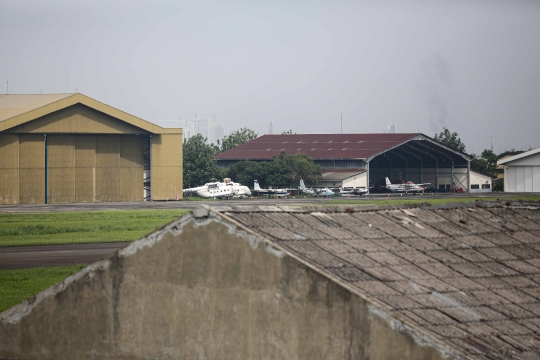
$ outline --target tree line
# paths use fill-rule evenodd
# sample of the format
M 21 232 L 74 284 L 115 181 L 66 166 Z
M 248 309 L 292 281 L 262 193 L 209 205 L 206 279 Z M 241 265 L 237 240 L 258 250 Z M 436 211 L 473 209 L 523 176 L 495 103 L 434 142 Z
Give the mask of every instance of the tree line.
M 253 130 L 246 128 L 242 128 L 224 137 L 221 143 L 215 144 L 206 144 L 207 139 L 198 133 L 183 143 L 183 176 L 184 188 L 189 188 L 199 186 L 208 182 L 219 181 L 227 177 L 244 185 L 252 186 L 254 180 L 258 180 L 262 188 L 270 186 L 289 188 L 297 188 L 301 179 L 317 181 L 322 174 L 322 168 L 314 163 L 313 159 L 304 154 L 287 155 L 284 151 L 270 161 L 242 161 L 232 165 L 227 169 L 219 168 L 214 157 L 220 153 L 234 148 L 257 138 L 258 134 Z

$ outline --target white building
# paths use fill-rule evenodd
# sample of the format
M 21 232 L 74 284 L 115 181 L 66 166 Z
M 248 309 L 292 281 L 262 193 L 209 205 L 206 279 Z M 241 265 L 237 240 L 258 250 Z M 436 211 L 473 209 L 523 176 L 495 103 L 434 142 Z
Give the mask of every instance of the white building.
M 499 160 L 496 165 L 504 165 L 504 188 L 505 192 L 540 192 L 540 147 L 514 156 Z
M 470 193 L 488 192 L 492 192 L 492 180 L 490 176 L 485 175 L 475 172 L 471 171 L 470 174 Z

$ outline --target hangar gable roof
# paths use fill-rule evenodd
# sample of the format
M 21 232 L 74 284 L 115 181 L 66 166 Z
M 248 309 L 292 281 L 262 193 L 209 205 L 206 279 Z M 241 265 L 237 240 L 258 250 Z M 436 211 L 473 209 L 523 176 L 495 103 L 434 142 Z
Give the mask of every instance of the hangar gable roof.
M 43 116 L 76 104 L 82 104 L 104 113 L 125 122 L 154 134 L 178 133 L 181 129 L 166 129 L 147 121 L 127 113 L 79 93 L 69 93 L 67 94 L 18 94 L 0 95 L 0 132 L 36 119 Z
M 264 135 L 237 147 L 217 155 L 216 160 L 270 160 L 284 150 L 288 154 L 303 153 L 316 160 L 333 159 L 359 159 L 363 160 L 371 158 L 411 140 L 425 140 L 449 151 L 466 156 L 422 134 L 414 133 L 385 133 L 381 134 L 305 134 L 283 135 Z
M 523 153 L 512 156 L 509 156 L 499 160 L 497 163 L 499 165 L 505 164 L 511 162 L 534 155 L 540 153 L 540 148 L 538 148 Z
M 372 303 L 397 329 L 402 329 L 417 338 L 425 339 L 426 335 L 470 359 L 537 358 L 540 354 L 540 232 L 540 203 L 477 203 L 473 205 L 416 206 L 343 208 L 232 207 L 226 207 L 221 210 L 223 215 L 252 233 L 264 236 L 275 247 Z

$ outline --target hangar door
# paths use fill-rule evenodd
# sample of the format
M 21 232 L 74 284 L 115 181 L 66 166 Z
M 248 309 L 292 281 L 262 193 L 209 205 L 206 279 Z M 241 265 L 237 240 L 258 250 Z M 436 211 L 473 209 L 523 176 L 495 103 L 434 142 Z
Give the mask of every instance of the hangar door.
M 143 136 L 127 135 L 47 135 L 46 140 L 46 201 L 50 203 L 57 203 L 107 201 L 135 201 L 143 199 Z
M 21 203 L 56 203 L 110 201 L 134 201 L 143 200 L 143 143 L 149 141 L 148 136 L 129 135 L 14 134 L 1 134 L 0 139 L 0 147 L 2 151 L 0 185 L 0 203 L 6 204 Z

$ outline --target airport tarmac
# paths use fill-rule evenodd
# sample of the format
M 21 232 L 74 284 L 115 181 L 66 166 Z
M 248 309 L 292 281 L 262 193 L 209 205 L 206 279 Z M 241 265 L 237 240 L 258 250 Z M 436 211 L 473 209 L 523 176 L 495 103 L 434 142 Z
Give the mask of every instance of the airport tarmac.
M 11 269 L 37 267 L 59 266 L 83 264 L 90 264 L 105 257 L 119 249 L 129 245 L 129 242 L 119 242 L 115 243 L 79 244 L 61 245 L 25 246 L 11 247 L 0 247 L 0 269 Z
M 287 198 L 267 198 L 269 197 L 220 200 L 201 200 L 193 201 L 187 200 L 124 202 L 105 202 L 83 203 L 57 204 L 35 204 L 13 205 L 0 205 L 0 213 L 32 213 L 55 212 L 100 211 L 125 210 L 179 209 L 193 209 L 203 204 L 211 206 L 265 205 L 323 205 L 331 200 L 333 205 L 339 205 L 336 200 L 347 200 L 347 205 L 350 205 L 350 200 L 358 201 L 358 205 L 368 200 L 401 199 L 419 200 L 424 197 L 431 199 L 438 198 L 455 199 L 470 198 L 495 197 L 502 198 L 509 196 L 515 196 L 520 194 L 490 193 L 476 193 L 472 194 L 460 193 L 430 193 L 413 195 L 411 194 L 406 195 L 397 193 L 379 194 L 381 193 L 360 196 L 324 197 L 308 197 L 298 196 Z

